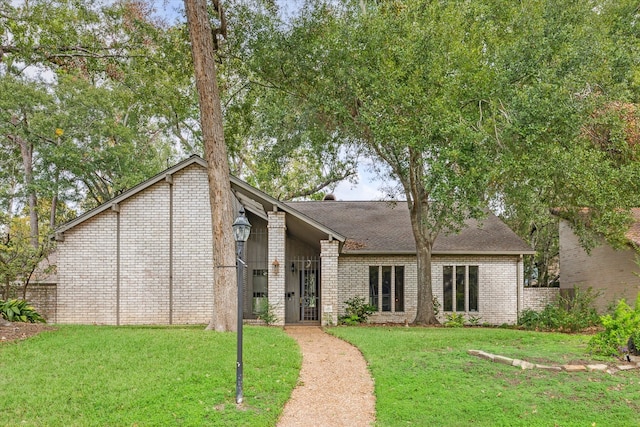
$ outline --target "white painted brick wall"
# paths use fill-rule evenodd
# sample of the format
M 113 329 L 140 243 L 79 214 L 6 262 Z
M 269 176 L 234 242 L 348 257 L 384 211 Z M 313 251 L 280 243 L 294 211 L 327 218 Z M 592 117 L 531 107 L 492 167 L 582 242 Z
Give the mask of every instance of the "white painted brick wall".
M 120 270 L 121 274 L 120 285 L 120 324 L 165 324 L 169 322 L 169 185 L 163 181 L 127 199 L 120 206 L 120 245 L 121 261 Z
M 59 242 L 57 248 L 58 256 L 57 323 L 83 323 L 116 324 L 116 228 L 117 214 L 110 209 L 65 232 L 65 242 Z
M 268 214 L 269 221 L 268 226 L 268 259 L 286 260 L 286 213 L 280 211 L 276 212 L 270 211 Z M 286 265 L 281 265 L 279 274 L 272 274 L 268 275 L 268 299 L 269 303 L 274 309 L 274 314 L 278 320 L 273 324 L 280 325 L 284 325 L 286 313 L 285 312 L 286 308 L 285 303 Z
M 556 300 L 559 295 L 560 288 L 544 288 L 524 287 L 524 299 L 523 310 L 528 309 L 536 311 L 541 311 L 545 308 L 547 304 L 551 303 Z
M 206 170 L 193 166 L 174 175 L 173 183 L 173 232 L 174 236 L 173 247 L 173 323 L 179 324 L 198 323 L 209 323 L 213 314 L 213 279 L 214 275 L 212 258 L 213 254 L 211 224 L 211 217 Z
M 340 286 L 338 290 L 338 315 L 345 315 L 345 301 L 356 296 L 364 298 L 368 304 L 369 298 L 369 266 L 404 266 L 405 306 L 404 312 L 395 313 L 391 312 L 382 312 L 374 313 L 369 320 L 374 323 L 402 323 L 406 321 L 412 322 L 416 315 L 417 276 L 416 256 L 341 256 L 339 260 L 339 268 Z
M 473 316 L 480 317 L 480 322 L 499 325 L 504 323 L 513 324 L 517 322 L 517 285 L 522 286 L 522 265 L 518 256 L 432 256 L 432 281 L 433 293 L 442 304 L 443 296 L 443 266 L 448 265 L 479 265 L 479 311 L 468 313 Z M 342 256 L 339 261 L 339 272 L 342 283 L 338 293 L 339 307 L 339 315 L 343 315 L 345 311 L 344 301 L 354 296 L 359 296 L 368 301 L 369 273 L 369 266 L 388 266 L 401 265 L 405 266 L 405 311 L 401 313 L 379 312 L 371 316 L 370 321 L 376 323 L 383 322 L 396 323 L 413 322 L 416 313 L 417 277 L 416 257 L 410 256 L 386 257 L 375 256 Z M 520 278 L 517 277 L 517 263 L 520 263 Z M 441 321 L 445 320 L 442 311 L 439 316 Z
M 163 180 L 120 203 L 121 248 L 120 279 L 120 324 L 168 324 L 170 319 L 169 232 L 169 184 Z M 58 244 L 57 322 L 62 323 L 84 323 L 117 324 L 116 275 L 117 268 L 116 245 L 117 213 L 107 210 L 65 232 L 65 240 Z M 192 165 L 173 176 L 173 323 L 208 323 L 213 312 L 213 282 L 211 226 L 206 171 L 197 165 Z
M 339 242 L 335 240 L 331 241 L 325 240 L 321 240 L 321 304 L 320 311 L 322 325 L 336 325 L 338 320 L 339 292 L 339 274 L 338 270 Z

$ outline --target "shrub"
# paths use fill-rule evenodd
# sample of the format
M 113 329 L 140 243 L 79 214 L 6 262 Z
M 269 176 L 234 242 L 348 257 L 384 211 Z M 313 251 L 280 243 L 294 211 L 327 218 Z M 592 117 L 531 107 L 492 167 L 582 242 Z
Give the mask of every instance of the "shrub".
M 33 306 L 29 305 L 26 300 L 10 299 L 5 301 L 0 300 L 0 312 L 5 319 L 11 322 L 25 322 L 34 323 L 38 322 L 45 323 L 46 321 L 34 308 Z
M 472 326 L 480 326 L 480 320 L 482 319 L 481 316 L 474 316 L 470 315 L 468 318 L 468 324 Z
M 275 314 L 275 307 L 271 304 L 270 304 L 265 300 L 260 306 L 257 310 L 257 318 L 263 321 L 268 325 L 272 325 L 278 321 L 278 317 Z
M 463 314 L 459 313 L 453 313 L 449 314 L 445 314 L 446 320 L 444 324 L 447 327 L 463 327 L 465 322 L 465 319 Z
M 608 355 L 618 355 L 627 351 L 626 347 L 630 338 L 633 338 L 635 343 L 640 342 L 640 293 L 636 301 L 635 309 L 631 308 L 623 298 L 619 301 L 613 313 L 602 316 L 601 320 L 604 330 L 593 336 L 589 343 L 589 347 L 591 351 L 597 354 Z
M 554 302 L 550 303 L 540 312 L 528 309 L 523 311 L 518 320 L 518 324 L 526 329 L 539 330 L 555 330 L 565 332 L 576 332 L 600 324 L 600 318 L 593 303 L 599 294 L 595 292 L 590 288 L 584 291 L 574 287 L 574 294 L 573 298 L 560 296 Z
M 369 316 L 376 311 L 376 307 L 366 303 L 364 298 L 360 297 L 354 297 L 345 301 L 346 309 L 346 315 L 340 316 L 339 323 L 349 325 L 354 325 L 366 322 Z
M 533 330 L 538 329 L 541 322 L 540 318 L 541 314 L 533 309 L 524 309 L 520 314 L 518 320 L 518 324 L 526 329 L 530 329 Z

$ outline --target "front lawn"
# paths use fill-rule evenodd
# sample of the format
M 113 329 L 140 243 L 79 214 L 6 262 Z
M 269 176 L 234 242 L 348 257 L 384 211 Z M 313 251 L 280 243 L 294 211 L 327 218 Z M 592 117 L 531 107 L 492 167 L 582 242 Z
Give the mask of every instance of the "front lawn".
M 46 332 L 25 341 L 0 345 L 0 369 L 3 381 L 0 390 L 0 425 L 59 426 L 158 426 L 173 425 L 198 426 L 273 426 L 297 381 L 301 360 L 297 344 L 280 329 L 248 326 L 244 328 L 244 387 L 245 405 L 237 409 L 235 400 L 236 334 L 205 331 L 203 326 L 191 327 L 142 327 L 60 326 L 58 331 Z
M 464 328 L 341 327 L 330 329 L 331 333 L 356 345 L 363 353 L 368 362 L 375 381 L 377 417 L 379 426 L 593 426 L 640 425 L 640 371 L 619 372 L 614 375 L 599 372 L 585 373 L 574 373 L 525 370 L 492 362 L 466 354 L 468 349 L 474 349 L 544 364 L 562 364 L 591 360 L 585 349 L 589 336 L 531 332 L 502 329 Z

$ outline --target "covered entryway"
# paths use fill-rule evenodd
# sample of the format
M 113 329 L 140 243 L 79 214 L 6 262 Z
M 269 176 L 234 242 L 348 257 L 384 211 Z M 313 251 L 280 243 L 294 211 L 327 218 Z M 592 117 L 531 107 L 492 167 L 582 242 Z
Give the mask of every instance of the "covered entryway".
M 309 257 L 305 258 L 295 258 L 288 261 L 287 265 L 290 269 L 286 286 L 286 298 L 285 302 L 286 308 L 285 319 L 285 323 L 289 324 L 296 323 L 309 323 L 316 324 L 320 322 L 320 260 L 316 257 Z

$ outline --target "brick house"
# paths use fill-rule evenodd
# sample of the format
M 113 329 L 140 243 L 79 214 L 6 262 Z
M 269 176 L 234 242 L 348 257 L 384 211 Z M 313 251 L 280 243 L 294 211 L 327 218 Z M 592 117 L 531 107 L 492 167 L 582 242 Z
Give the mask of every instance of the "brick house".
M 213 310 L 213 280 L 211 231 L 206 164 L 200 157 L 193 156 L 57 229 L 57 280 L 55 318 L 48 320 L 60 323 L 136 324 L 174 324 L 207 323 Z M 379 309 L 371 318 L 372 322 L 411 322 L 415 316 L 417 287 L 415 247 L 406 203 L 326 201 L 302 202 L 281 202 L 233 177 L 231 183 L 236 211 L 243 206 L 252 225 L 245 256 L 247 262 L 243 310 L 245 319 L 255 319 L 257 307 L 267 302 L 272 305 L 280 324 L 335 324 L 344 312 L 344 301 L 355 296 L 363 297 Z M 515 323 L 525 301 L 523 294 L 523 255 L 534 252 L 493 214 L 480 223 L 470 220 L 459 234 L 438 237 L 434 247 L 432 262 L 433 293 L 442 305 L 440 313 L 458 312 L 491 324 Z
M 561 218 L 559 227 L 560 249 L 560 268 L 561 274 L 560 289 L 571 289 L 575 287 L 584 290 L 590 288 L 601 293 L 596 302 L 596 306 L 599 311 L 603 312 L 622 298 L 633 306 L 640 290 L 640 267 L 636 248 L 640 246 L 640 207 L 630 210 L 635 220 L 626 234 L 629 243 L 626 248 L 616 250 L 603 241 L 588 253 L 583 249 L 578 238 L 567 221 Z

